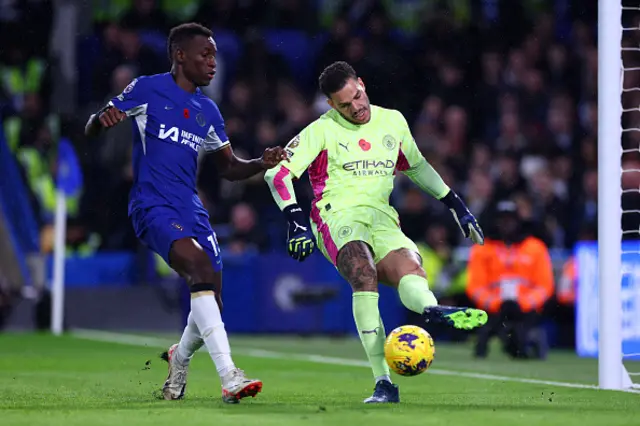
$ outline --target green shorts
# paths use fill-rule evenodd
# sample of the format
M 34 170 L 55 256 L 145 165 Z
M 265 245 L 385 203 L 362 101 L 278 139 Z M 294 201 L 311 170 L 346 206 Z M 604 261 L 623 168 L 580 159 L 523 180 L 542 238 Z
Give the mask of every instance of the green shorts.
M 319 213 L 317 209 L 311 210 L 312 229 L 317 241 L 317 245 L 325 257 L 336 266 L 338 251 L 347 243 L 353 241 L 362 241 L 368 244 L 373 250 L 374 262 L 378 263 L 388 254 L 394 250 L 405 248 L 418 253 L 418 249 L 415 243 L 402 232 L 398 219 L 387 213 L 371 207 L 360 206 L 345 210 Z

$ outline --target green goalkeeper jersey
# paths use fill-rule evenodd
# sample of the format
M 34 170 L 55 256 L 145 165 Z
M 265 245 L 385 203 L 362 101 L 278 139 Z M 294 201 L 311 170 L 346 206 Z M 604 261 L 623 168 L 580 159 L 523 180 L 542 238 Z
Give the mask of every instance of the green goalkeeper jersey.
M 333 109 L 324 114 L 308 126 L 289 142 L 286 148 L 290 158 L 289 162 L 285 161 L 281 164 L 298 179 L 307 169 L 315 197 L 314 204 L 321 211 L 336 211 L 357 206 L 368 206 L 396 216 L 395 210 L 390 206 L 389 201 L 393 186 L 394 177 L 397 171 L 406 172 L 426 161 L 417 147 L 404 116 L 398 111 L 371 105 L 371 120 L 363 125 L 357 125 L 349 122 Z M 283 201 L 278 203 L 285 206 L 290 198 L 287 187 L 275 183 L 275 189 L 279 192 L 275 198 Z M 433 195 L 439 198 L 449 189 L 444 185 Z

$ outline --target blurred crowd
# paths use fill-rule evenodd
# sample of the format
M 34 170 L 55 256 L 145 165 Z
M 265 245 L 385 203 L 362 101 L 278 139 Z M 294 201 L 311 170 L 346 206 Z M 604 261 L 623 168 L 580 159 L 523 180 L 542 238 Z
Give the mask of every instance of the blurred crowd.
M 76 56 L 78 92 L 73 114 L 60 114 L 52 93 L 54 60 L 46 47 L 52 24 L 52 2 L 47 0 L 22 0 L 0 4 L 0 105 L 6 138 L 24 170 L 44 230 L 51 224 L 51 192 L 56 140 L 67 136 L 76 147 L 84 172 L 84 188 L 70 203 L 69 246 L 78 249 L 136 249 L 137 243 L 125 212 L 131 180 L 131 126 L 123 125 L 98 140 L 87 141 L 81 133 L 88 116 L 120 92 L 136 75 L 166 72 L 169 68 L 164 41 L 172 24 L 195 20 L 213 29 L 219 48 L 217 77 L 204 91 L 220 105 L 235 152 L 244 157 L 259 156 L 266 146 L 283 145 L 329 107 L 317 88 L 317 74 L 333 60 L 348 60 L 364 80 L 372 103 L 402 111 L 409 121 L 418 146 L 451 187 L 456 189 L 488 230 L 493 226 L 492 206 L 502 200 L 513 200 L 528 230 L 550 248 L 569 249 L 584 235 L 594 236 L 598 185 L 597 162 L 597 2 L 593 0 L 403 0 L 216 0 L 95 0 L 91 6 L 91 31 L 77 35 Z M 282 248 L 284 235 L 275 205 L 261 176 L 237 184 L 221 180 L 207 157 L 202 158 L 198 181 L 200 193 L 222 242 L 236 253 Z M 404 231 L 443 263 L 447 263 L 454 248 L 465 244 L 445 208 L 399 176 L 391 201 L 400 213 Z M 632 150 L 640 146 L 640 131 L 624 134 L 624 147 Z M 303 183 L 297 186 L 301 205 L 308 205 L 311 189 Z M 624 189 L 640 188 L 640 176 L 626 175 L 623 180 Z M 640 31 L 625 32 L 624 45 L 639 46 Z M 624 158 L 626 168 L 640 168 L 639 156 L 630 151 Z M 625 88 L 640 87 L 640 73 L 627 73 Z M 625 92 L 624 105 L 640 105 L 640 92 Z M 626 67 L 640 66 L 640 56 L 624 53 Z M 638 123 L 640 112 L 626 113 L 623 124 Z M 627 218 L 626 229 L 639 229 L 639 218 Z M 628 26 L 640 25 L 638 14 L 625 18 Z M 637 208 L 637 197 L 622 202 L 627 209 Z

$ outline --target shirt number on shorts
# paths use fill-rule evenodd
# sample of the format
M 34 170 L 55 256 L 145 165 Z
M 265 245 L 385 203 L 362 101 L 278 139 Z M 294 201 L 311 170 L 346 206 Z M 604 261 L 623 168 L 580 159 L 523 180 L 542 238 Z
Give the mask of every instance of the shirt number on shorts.
M 207 238 L 209 242 L 210 242 L 215 256 L 218 256 L 219 252 L 219 248 L 216 236 L 215 235 L 214 233 Z

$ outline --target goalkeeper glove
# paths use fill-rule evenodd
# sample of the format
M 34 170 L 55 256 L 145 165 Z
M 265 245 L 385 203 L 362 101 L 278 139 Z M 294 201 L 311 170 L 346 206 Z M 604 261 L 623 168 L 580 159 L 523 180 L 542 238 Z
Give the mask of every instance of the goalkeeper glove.
M 441 200 L 449 209 L 452 212 L 454 219 L 461 230 L 465 238 L 470 238 L 474 243 L 482 245 L 484 244 L 484 234 L 476 219 L 464 203 L 454 191 L 450 189 L 450 192 Z
M 287 248 L 289 254 L 294 260 L 302 261 L 312 254 L 315 247 L 315 241 L 307 219 L 302 210 L 296 203 L 285 208 L 284 211 L 287 217 L 288 225 Z

